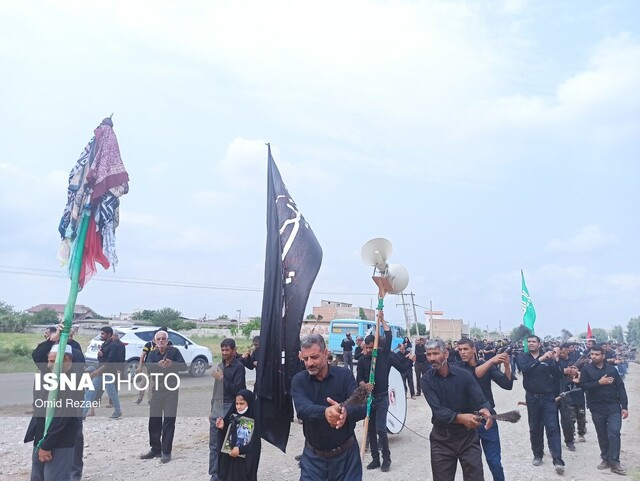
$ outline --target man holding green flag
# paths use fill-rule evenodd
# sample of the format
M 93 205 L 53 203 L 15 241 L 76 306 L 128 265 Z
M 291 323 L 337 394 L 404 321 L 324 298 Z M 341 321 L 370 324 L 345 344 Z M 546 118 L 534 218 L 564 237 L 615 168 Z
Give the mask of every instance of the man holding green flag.
M 522 289 L 522 299 L 523 319 L 523 323 L 525 327 L 529 329 L 530 333 L 533 334 L 534 332 L 534 326 L 536 318 L 536 313 L 527 288 L 522 270 L 521 269 Z M 529 351 L 528 347 L 527 342 L 523 342 L 523 347 L 525 353 Z M 526 341 L 526 338 L 521 340 Z

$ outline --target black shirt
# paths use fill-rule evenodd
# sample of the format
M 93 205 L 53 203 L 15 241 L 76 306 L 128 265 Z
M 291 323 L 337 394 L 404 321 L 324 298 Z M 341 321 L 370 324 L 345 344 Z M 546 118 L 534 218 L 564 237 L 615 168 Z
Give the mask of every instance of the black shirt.
M 348 337 L 344 338 L 341 344 L 343 351 L 352 351 L 353 347 L 354 345 L 355 347 L 355 342 L 351 337 Z
M 356 346 L 355 350 L 354 351 L 354 359 L 358 361 L 363 354 L 363 351 L 361 346 Z
M 523 375 L 523 385 L 527 393 L 536 394 L 553 394 L 554 396 L 558 394 L 558 381 L 563 375 L 557 363 L 552 359 L 548 359 L 543 362 L 538 361 L 539 357 L 543 354 L 539 354 L 538 358 L 534 358 L 530 353 L 522 353 L 519 356 L 517 364 Z
M 416 359 L 415 363 L 418 364 L 423 364 L 427 362 L 425 345 L 421 343 L 417 343 L 414 349 L 414 353 L 416 357 Z
M 69 448 L 75 445 L 78 430 L 80 429 L 81 403 L 84 398 L 84 391 L 80 389 L 58 389 L 58 399 L 60 405 L 56 407 L 53 420 L 41 445 L 41 449 L 49 451 L 56 448 Z M 43 438 L 46 416 L 46 405 L 40 403 L 34 405 L 34 411 L 23 442 L 33 441 L 35 446 Z M 41 371 L 38 376 L 50 371 L 47 365 L 49 352 L 54 345 L 52 341 L 46 340 L 39 344 L 32 353 L 32 358 Z M 68 375 L 75 374 L 78 383 L 84 371 L 84 362 L 74 362 L 79 355 L 84 360 L 81 352 L 73 349 L 72 353 L 73 361 L 72 366 L 68 372 L 60 375 Z M 34 400 L 47 401 L 49 392 L 44 389 L 34 391 Z
M 114 373 L 118 371 L 124 371 L 124 363 L 126 359 L 126 347 L 123 342 L 119 339 L 111 342 L 107 362 L 109 363 L 109 367 L 106 372 L 110 372 Z
M 378 348 L 375 372 L 375 383 L 373 393 L 375 395 L 384 393 L 388 391 L 388 380 L 390 367 L 394 366 L 401 374 L 407 370 L 408 362 L 400 355 L 396 353 L 391 353 L 388 347 L 391 345 L 392 339 L 391 331 L 385 331 L 384 343 L 380 342 L 382 346 Z M 357 383 L 364 382 L 369 384 L 370 378 L 372 355 L 363 355 L 358 359 L 357 370 Z
M 160 376 L 155 376 L 151 379 L 157 380 L 156 385 L 156 390 L 163 391 L 169 390 L 166 388 L 175 389 L 179 384 L 179 380 L 177 376 L 168 376 L 165 382 L 165 376 L 171 373 L 177 375 L 179 371 L 186 371 L 186 365 L 180 350 L 173 346 L 168 346 L 163 354 L 157 348 L 149 352 L 145 359 L 145 366 L 147 367 L 149 374 L 156 373 Z M 164 359 L 172 360 L 171 366 L 164 368 L 157 364 Z
M 228 366 L 223 362 L 219 363 L 218 370 L 223 371 L 223 377 L 221 381 L 216 380 L 214 383 L 213 394 L 211 402 L 212 413 L 217 413 L 217 410 L 214 410 L 214 405 L 218 405 L 229 404 L 235 401 L 236 396 L 241 389 L 246 389 L 245 372 L 245 367 L 237 358 L 233 358 Z
M 619 374 L 616 368 L 605 360 L 603 368 L 598 368 L 592 363 L 585 365 L 581 372 L 579 385 L 586 393 L 587 404 L 590 410 L 607 410 L 609 405 L 617 405 L 624 409 L 628 409 L 628 399 L 624 383 Z M 602 385 L 598 382 L 604 375 L 614 378 L 614 383 Z
M 429 370 L 421 377 L 421 386 L 425 397 L 432 411 L 432 422 L 434 426 L 447 427 L 455 423 L 455 419 L 458 414 L 473 413 L 483 408 L 491 410 L 492 408 L 485 398 L 479 385 L 471 374 L 460 367 L 449 364 L 449 374 L 443 378 L 436 369 Z
M 347 412 L 347 422 L 339 429 L 332 428 L 325 418 L 325 409 L 330 405 L 326 400 L 327 396 L 338 402 L 345 402 L 357 387 L 355 380 L 351 371 L 346 368 L 329 366 L 328 375 L 321 381 L 314 376 L 309 375 L 306 370 L 298 373 L 292 378 L 291 391 L 298 418 L 303 419 L 303 430 L 305 438 L 316 450 L 328 450 L 337 448 L 353 436 L 356 422 L 364 418 L 366 414 L 366 406 L 346 406 Z
M 480 386 L 486 400 L 490 403 L 492 407 L 495 407 L 495 403 L 492 392 L 492 380 L 502 388 L 506 390 L 511 390 L 513 386 L 513 380 L 508 378 L 503 372 L 494 365 L 491 366 L 484 376 L 480 378 L 476 377 L 475 368 L 467 363 L 461 362 L 454 365 L 460 367 L 471 373 Z M 478 366 L 484 364 L 484 361 L 478 361 Z

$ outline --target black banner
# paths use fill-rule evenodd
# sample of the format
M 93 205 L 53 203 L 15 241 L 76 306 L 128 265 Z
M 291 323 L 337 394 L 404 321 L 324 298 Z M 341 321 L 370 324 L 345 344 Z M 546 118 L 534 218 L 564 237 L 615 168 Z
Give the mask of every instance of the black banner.
M 288 192 L 268 147 L 267 235 L 263 299 L 256 383 L 257 413 L 256 418 L 257 426 L 262 438 L 285 452 L 293 414 L 293 408 L 290 391 L 292 377 L 299 369 L 300 330 L 308 298 L 322 261 L 322 250 L 313 232 Z

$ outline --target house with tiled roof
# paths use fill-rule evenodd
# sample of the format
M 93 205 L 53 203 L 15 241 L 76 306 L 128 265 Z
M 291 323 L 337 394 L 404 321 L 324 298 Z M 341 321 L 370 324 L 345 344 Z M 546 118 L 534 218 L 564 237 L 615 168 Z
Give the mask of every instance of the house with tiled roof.
M 40 312 L 46 309 L 52 310 L 56 312 L 60 321 L 64 319 L 65 304 L 40 304 L 25 310 L 25 312 L 32 314 Z M 96 312 L 87 306 L 76 304 L 74 311 L 74 316 L 73 321 L 79 321 L 90 318 L 94 318 L 101 317 Z

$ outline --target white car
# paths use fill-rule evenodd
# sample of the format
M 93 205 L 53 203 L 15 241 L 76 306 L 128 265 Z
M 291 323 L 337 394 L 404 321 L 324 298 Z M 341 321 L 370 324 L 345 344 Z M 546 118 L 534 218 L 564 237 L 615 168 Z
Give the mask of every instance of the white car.
M 195 343 L 183 335 L 171 329 L 168 329 L 169 339 L 174 347 L 179 349 L 185 361 L 189 374 L 194 377 L 201 377 L 212 366 L 213 356 L 210 349 Z M 134 326 L 125 328 L 113 328 L 122 334 L 120 340 L 126 345 L 126 372 L 135 374 L 145 344 L 151 340 L 159 327 L 145 326 Z M 85 353 L 86 363 L 98 363 L 97 354 L 103 342 L 98 334 L 89 344 Z

